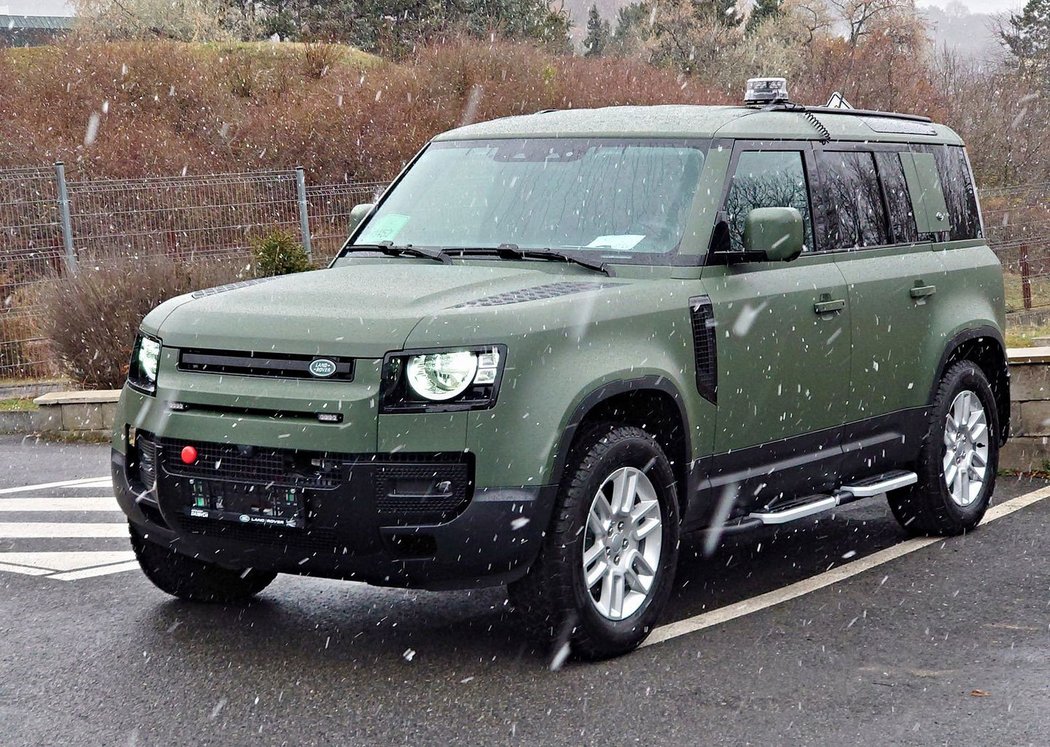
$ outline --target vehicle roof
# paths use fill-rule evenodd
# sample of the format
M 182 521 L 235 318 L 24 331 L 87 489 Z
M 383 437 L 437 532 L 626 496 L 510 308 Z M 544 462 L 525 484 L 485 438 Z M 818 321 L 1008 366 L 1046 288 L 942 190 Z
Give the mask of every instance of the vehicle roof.
M 468 125 L 440 134 L 435 140 L 491 139 L 530 136 L 565 137 L 638 137 L 679 138 L 783 139 L 821 140 L 822 134 L 812 118 L 825 128 L 833 141 L 910 142 L 961 145 L 962 139 L 949 127 L 911 117 L 872 112 L 855 111 L 840 113 L 822 109 L 801 110 L 771 109 L 737 106 L 660 105 L 656 106 L 623 106 L 588 109 L 550 110 L 527 115 L 514 116 Z

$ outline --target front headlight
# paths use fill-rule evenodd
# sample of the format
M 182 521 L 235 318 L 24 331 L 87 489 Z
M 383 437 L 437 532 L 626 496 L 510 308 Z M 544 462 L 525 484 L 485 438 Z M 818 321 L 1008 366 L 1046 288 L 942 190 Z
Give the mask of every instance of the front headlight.
M 149 394 L 155 392 L 162 343 L 159 339 L 140 333 L 136 339 L 133 349 L 128 374 L 128 382 L 134 388 Z
M 414 393 L 425 399 L 436 401 L 445 401 L 462 394 L 474 379 L 478 369 L 478 356 L 473 352 L 463 351 L 415 355 L 408 359 L 406 369 L 408 383 Z
M 397 412 L 451 411 L 469 409 L 483 409 L 494 405 L 505 355 L 504 346 L 490 346 L 483 348 L 425 351 L 389 354 L 384 362 L 382 412 Z

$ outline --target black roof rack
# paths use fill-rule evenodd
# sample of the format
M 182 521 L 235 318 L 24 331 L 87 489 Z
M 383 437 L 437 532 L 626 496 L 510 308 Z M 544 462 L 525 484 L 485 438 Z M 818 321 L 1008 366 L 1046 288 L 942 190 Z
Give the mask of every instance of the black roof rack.
M 853 116 L 897 119 L 925 123 L 932 123 L 931 119 L 925 116 L 873 110 L 832 108 L 821 106 L 807 106 L 790 102 L 785 102 L 768 105 L 752 105 L 748 107 L 757 110 L 820 113 Z

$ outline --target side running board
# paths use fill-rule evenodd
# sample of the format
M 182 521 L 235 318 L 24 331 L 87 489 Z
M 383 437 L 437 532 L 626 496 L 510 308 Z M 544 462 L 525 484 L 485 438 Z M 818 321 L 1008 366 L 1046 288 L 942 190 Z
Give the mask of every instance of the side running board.
M 874 496 L 915 484 L 918 480 L 916 473 L 905 471 L 894 471 L 860 481 L 852 485 L 840 487 L 839 493 L 847 493 L 855 499 Z
M 859 481 L 851 485 L 843 486 L 832 495 L 817 495 L 803 501 L 795 501 L 780 507 L 772 506 L 763 511 L 750 513 L 745 519 L 756 521 L 764 525 L 779 525 L 817 514 L 860 499 L 875 496 L 914 484 L 919 480 L 914 472 L 902 471 L 893 471 Z

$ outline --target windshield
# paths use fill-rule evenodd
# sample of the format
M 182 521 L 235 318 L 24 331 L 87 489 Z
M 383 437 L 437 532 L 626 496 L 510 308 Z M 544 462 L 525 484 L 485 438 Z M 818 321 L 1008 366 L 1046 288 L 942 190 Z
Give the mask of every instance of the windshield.
M 510 243 L 522 249 L 550 249 L 620 259 L 668 254 L 677 250 L 699 181 L 707 145 L 681 141 L 549 138 L 476 141 L 433 142 L 383 201 L 356 238 L 354 244 L 382 243 L 441 248 L 494 248 Z

